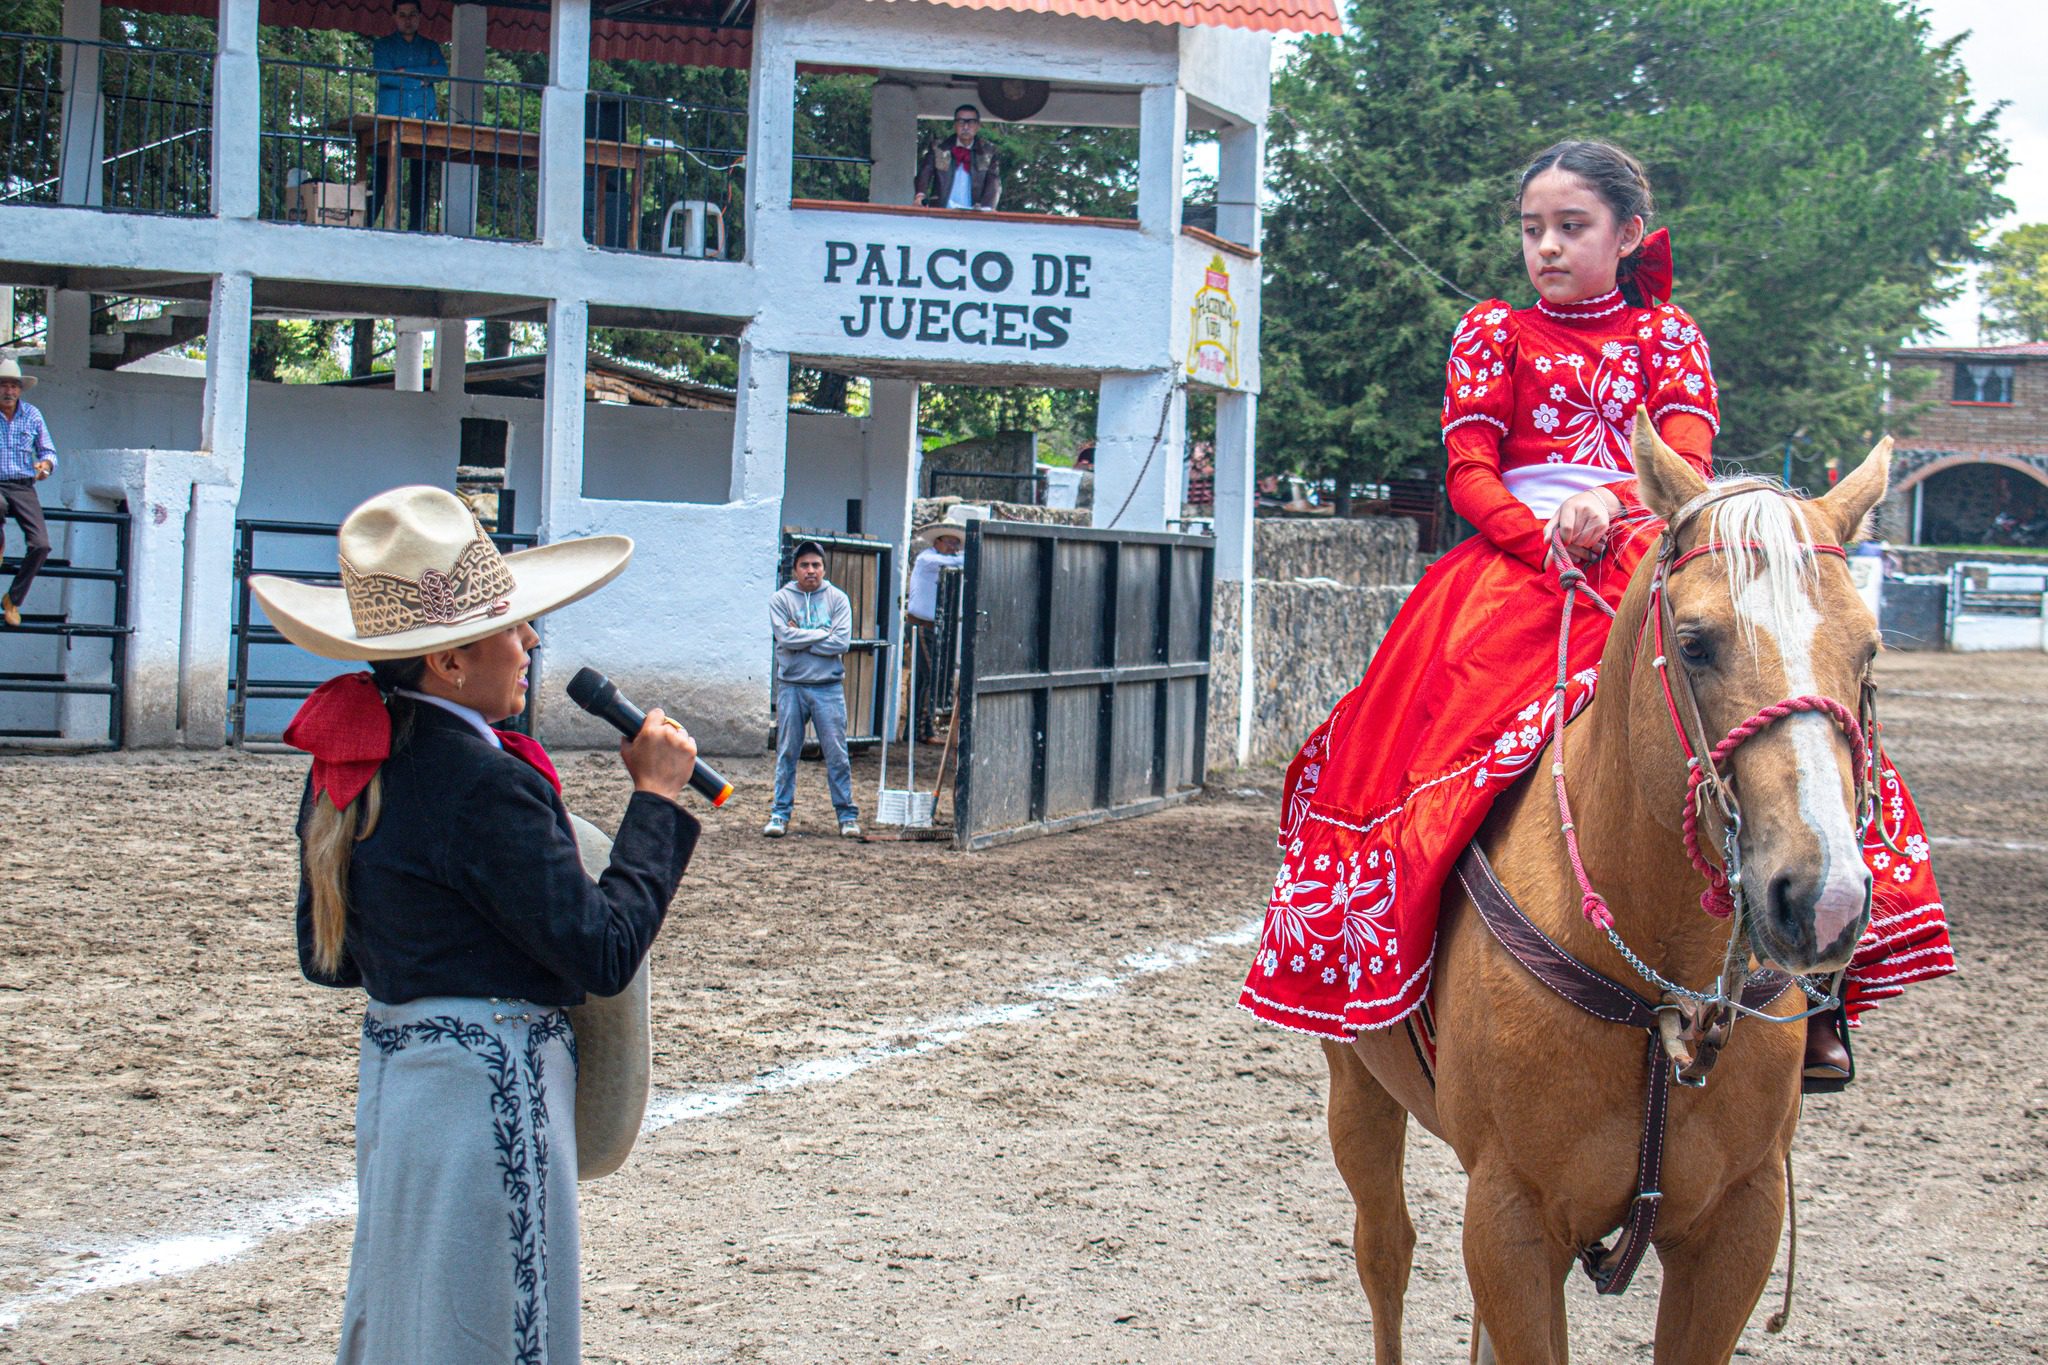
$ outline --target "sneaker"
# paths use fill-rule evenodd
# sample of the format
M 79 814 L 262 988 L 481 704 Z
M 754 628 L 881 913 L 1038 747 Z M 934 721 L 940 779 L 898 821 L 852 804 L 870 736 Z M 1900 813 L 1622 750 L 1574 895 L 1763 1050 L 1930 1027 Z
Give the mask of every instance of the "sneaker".
M 782 838 L 787 832 L 787 817 L 780 815 L 771 815 L 761 832 L 764 838 Z
M 839 823 L 839 836 L 848 839 L 861 839 L 861 828 L 857 821 L 850 820 Z

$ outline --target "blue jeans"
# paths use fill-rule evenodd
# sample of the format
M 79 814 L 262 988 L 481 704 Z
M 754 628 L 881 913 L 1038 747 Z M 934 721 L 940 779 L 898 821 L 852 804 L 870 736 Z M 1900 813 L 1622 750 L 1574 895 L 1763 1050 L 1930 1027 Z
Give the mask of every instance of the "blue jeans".
M 840 824 L 858 820 L 859 813 L 853 799 L 846 735 L 846 707 L 842 683 L 810 684 L 780 682 L 777 702 L 778 722 L 777 760 L 772 814 L 786 821 L 794 803 L 796 769 L 807 721 L 815 732 L 824 755 L 831 798 Z

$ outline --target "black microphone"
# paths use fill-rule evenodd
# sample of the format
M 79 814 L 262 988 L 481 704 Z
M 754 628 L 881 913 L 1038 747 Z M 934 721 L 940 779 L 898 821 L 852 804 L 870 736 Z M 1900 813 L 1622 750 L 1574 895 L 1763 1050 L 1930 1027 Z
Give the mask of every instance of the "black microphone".
M 568 683 L 567 694 L 579 707 L 611 725 L 629 739 L 636 737 L 646 722 L 646 713 L 624 696 L 610 679 L 593 668 L 583 666 Z M 734 791 L 734 786 L 699 757 L 688 783 L 715 807 L 721 807 Z

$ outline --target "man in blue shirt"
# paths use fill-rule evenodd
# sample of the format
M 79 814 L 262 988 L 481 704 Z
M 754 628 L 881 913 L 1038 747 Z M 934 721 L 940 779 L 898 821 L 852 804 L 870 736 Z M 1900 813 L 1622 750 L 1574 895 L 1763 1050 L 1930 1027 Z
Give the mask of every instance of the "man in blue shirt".
M 4 519 L 11 515 L 20 526 L 27 543 L 20 566 L 8 592 L 0 597 L 0 616 L 10 628 L 21 625 L 20 607 L 36 575 L 52 551 L 35 485 L 55 471 L 56 452 L 40 410 L 22 400 L 23 391 L 39 382 L 35 376 L 25 376 L 14 358 L 0 359 L 0 552 L 4 552 Z
M 416 0 L 394 0 L 393 9 L 395 31 L 377 40 L 372 49 L 372 66 L 379 72 L 376 107 L 379 116 L 432 120 L 439 118 L 435 84 L 449 72 L 440 45 L 419 35 L 420 7 Z M 407 218 L 392 225 L 400 229 L 423 230 L 426 224 L 429 177 L 428 163 L 420 158 L 405 157 L 400 172 L 403 183 L 401 204 Z M 379 137 L 368 204 L 369 222 L 378 224 L 390 169 L 390 154 Z

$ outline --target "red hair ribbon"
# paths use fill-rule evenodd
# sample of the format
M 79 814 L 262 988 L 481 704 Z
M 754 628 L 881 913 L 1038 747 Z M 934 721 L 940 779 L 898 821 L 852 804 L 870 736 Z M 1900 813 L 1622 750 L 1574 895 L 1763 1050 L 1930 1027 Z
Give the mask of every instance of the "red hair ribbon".
M 284 732 L 285 743 L 313 755 L 312 783 L 315 796 L 324 791 L 337 809 L 344 809 L 364 791 L 390 753 L 392 732 L 389 712 L 370 672 L 339 675 L 320 686 L 305 700 Z M 534 767 L 559 794 L 563 787 L 558 773 L 540 744 L 526 735 L 501 729 L 496 731 L 505 750 Z
M 324 790 L 337 809 L 345 809 L 365 789 L 391 751 L 391 726 L 389 714 L 370 673 L 362 672 L 337 676 L 318 687 L 303 703 L 284 732 L 285 743 L 313 755 L 312 784 L 316 796 Z
M 1671 297 L 1674 278 L 1674 265 L 1668 229 L 1659 229 L 1644 239 L 1630 259 L 1634 265 L 1631 280 L 1646 306 L 1655 306 L 1668 301 Z

